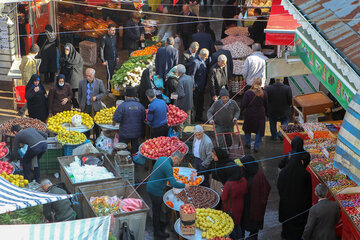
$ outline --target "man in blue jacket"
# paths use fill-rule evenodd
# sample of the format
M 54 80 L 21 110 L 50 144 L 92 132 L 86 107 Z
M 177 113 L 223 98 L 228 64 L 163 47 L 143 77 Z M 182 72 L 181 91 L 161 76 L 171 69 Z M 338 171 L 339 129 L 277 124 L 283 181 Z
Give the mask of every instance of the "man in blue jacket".
M 156 97 L 155 93 L 153 89 L 148 89 L 145 94 L 150 102 L 150 104 L 148 108 L 147 119 L 147 124 L 152 127 L 151 132 L 151 138 L 154 138 L 162 136 L 168 136 L 168 132 L 169 130 L 167 122 L 167 113 L 168 109 L 166 104 L 164 100 L 158 99 Z
M 144 122 L 146 114 L 143 105 L 136 100 L 136 89 L 133 87 L 128 87 L 125 94 L 126 98 L 125 102 L 122 103 L 116 110 L 113 116 L 113 123 L 120 123 L 119 132 L 119 141 L 128 144 L 129 141 L 131 144 L 131 153 L 134 154 L 138 151 L 139 143 L 138 139 L 143 135 L 143 130 Z
M 163 196 L 164 192 L 167 182 L 174 188 L 184 188 L 188 189 L 190 186 L 176 181 L 173 175 L 173 165 L 178 166 L 181 164 L 184 154 L 179 151 L 175 151 L 170 157 L 160 157 L 156 162 L 153 168 L 154 169 L 150 176 L 146 189 L 150 197 L 152 205 L 153 217 L 154 237 L 167 238 L 170 236 L 166 233 L 160 228 L 161 209 L 161 205 L 163 201 Z
M 194 80 L 195 85 L 194 98 L 195 112 L 196 110 L 195 121 L 198 122 L 202 122 L 202 116 L 204 104 L 204 91 L 206 86 L 207 80 L 207 74 L 208 70 L 206 64 L 206 59 L 207 61 L 209 55 L 209 51 L 204 48 L 200 50 L 199 55 L 198 55 L 194 58 L 190 64 L 189 73 L 188 75 L 192 76 Z

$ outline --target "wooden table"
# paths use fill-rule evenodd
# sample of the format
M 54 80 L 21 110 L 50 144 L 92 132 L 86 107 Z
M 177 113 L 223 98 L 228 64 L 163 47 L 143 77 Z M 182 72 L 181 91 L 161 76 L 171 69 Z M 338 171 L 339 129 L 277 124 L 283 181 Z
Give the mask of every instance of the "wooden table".
M 332 107 L 335 104 L 322 92 L 315 92 L 317 93 L 312 93 L 308 94 L 300 95 L 293 98 L 293 103 L 294 109 L 297 111 L 294 111 L 294 118 L 296 114 L 297 113 L 303 116 L 304 121 L 305 123 L 307 119 L 307 115 L 315 114 L 320 113 L 326 113 L 327 109 Z M 332 119 L 331 116 L 331 111 L 329 114 L 330 120 Z

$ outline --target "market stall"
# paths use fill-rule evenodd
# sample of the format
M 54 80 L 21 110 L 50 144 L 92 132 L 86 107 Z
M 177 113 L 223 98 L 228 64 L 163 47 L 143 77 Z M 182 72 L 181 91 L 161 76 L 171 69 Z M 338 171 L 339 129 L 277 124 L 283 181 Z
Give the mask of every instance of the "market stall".
M 356 194 L 359 194 L 358 184 L 352 180 L 353 178 L 345 172 L 338 169 L 334 163 L 334 159 L 337 139 L 337 135 L 342 124 L 342 121 L 337 121 L 333 122 L 307 123 L 299 125 L 294 125 L 282 126 L 280 131 L 283 133 L 284 139 L 284 154 L 291 150 L 290 142 L 296 135 L 304 139 L 304 149 L 308 151 L 311 156 L 311 161 L 307 169 L 310 173 L 312 177 L 312 181 L 313 191 L 318 183 L 323 183 L 329 188 L 329 199 L 337 202 L 341 210 L 342 230 L 339 224 L 337 229 L 342 239 L 360 239 L 360 233 L 359 228 L 360 224 L 359 217 L 360 213 L 357 209 L 358 203 Z M 317 198 L 313 193 L 313 203 L 317 202 Z

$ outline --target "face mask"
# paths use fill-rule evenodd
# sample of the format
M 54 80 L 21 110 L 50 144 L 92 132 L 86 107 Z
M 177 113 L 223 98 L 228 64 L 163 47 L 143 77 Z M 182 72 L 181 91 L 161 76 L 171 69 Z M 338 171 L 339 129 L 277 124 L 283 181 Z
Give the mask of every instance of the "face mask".
M 61 87 L 64 86 L 65 83 L 60 83 L 62 84 L 59 83 L 60 88 Z

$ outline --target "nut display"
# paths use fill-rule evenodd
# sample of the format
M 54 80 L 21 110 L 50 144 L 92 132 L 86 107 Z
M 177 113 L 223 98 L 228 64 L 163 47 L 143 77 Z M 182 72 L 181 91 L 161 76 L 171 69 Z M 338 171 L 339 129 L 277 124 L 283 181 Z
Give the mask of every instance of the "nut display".
M 30 128 L 34 128 L 40 131 L 46 132 L 46 125 L 41 121 L 37 119 L 31 118 L 13 118 L 3 123 L 0 127 L 0 131 L 4 134 L 10 136 L 15 136 L 15 135 L 12 131 L 11 133 L 11 128 L 12 126 L 17 124 L 21 126 L 22 129 Z
M 215 192 L 208 188 L 201 186 L 192 186 L 187 190 L 183 190 L 179 193 L 178 194 L 174 194 L 177 199 L 180 200 L 186 204 L 192 203 L 195 207 L 196 208 L 209 208 L 214 207 L 218 200 L 218 197 Z
M 56 137 L 58 141 L 59 142 L 63 145 L 67 144 L 74 145 L 81 144 L 85 142 L 86 141 L 86 137 L 85 134 L 75 131 L 63 130 Z
M 285 133 L 299 132 L 303 132 L 305 131 L 303 127 L 300 125 L 282 125 L 281 128 Z
M 109 108 L 102 109 L 98 112 L 97 112 L 94 118 L 95 122 L 98 124 L 112 124 L 113 120 L 112 119 L 116 109 L 116 107 L 113 107 Z
M 211 239 L 217 237 L 224 237 L 228 235 L 232 232 L 234 227 L 234 223 L 231 217 L 227 213 L 217 210 L 206 208 L 197 208 L 196 211 L 196 227 L 202 230 L 202 237 L 207 239 Z
M 92 118 L 89 114 L 82 112 L 75 111 L 71 110 L 73 111 L 64 111 L 60 113 L 57 113 L 56 115 L 49 118 L 47 124 L 48 122 L 48 129 L 54 133 L 58 133 L 64 130 L 67 130 L 61 125 L 64 123 L 71 123 L 72 121 L 72 117 L 75 115 L 80 115 L 82 119 L 82 124 L 86 126 L 90 130 L 94 124 L 94 122 Z

